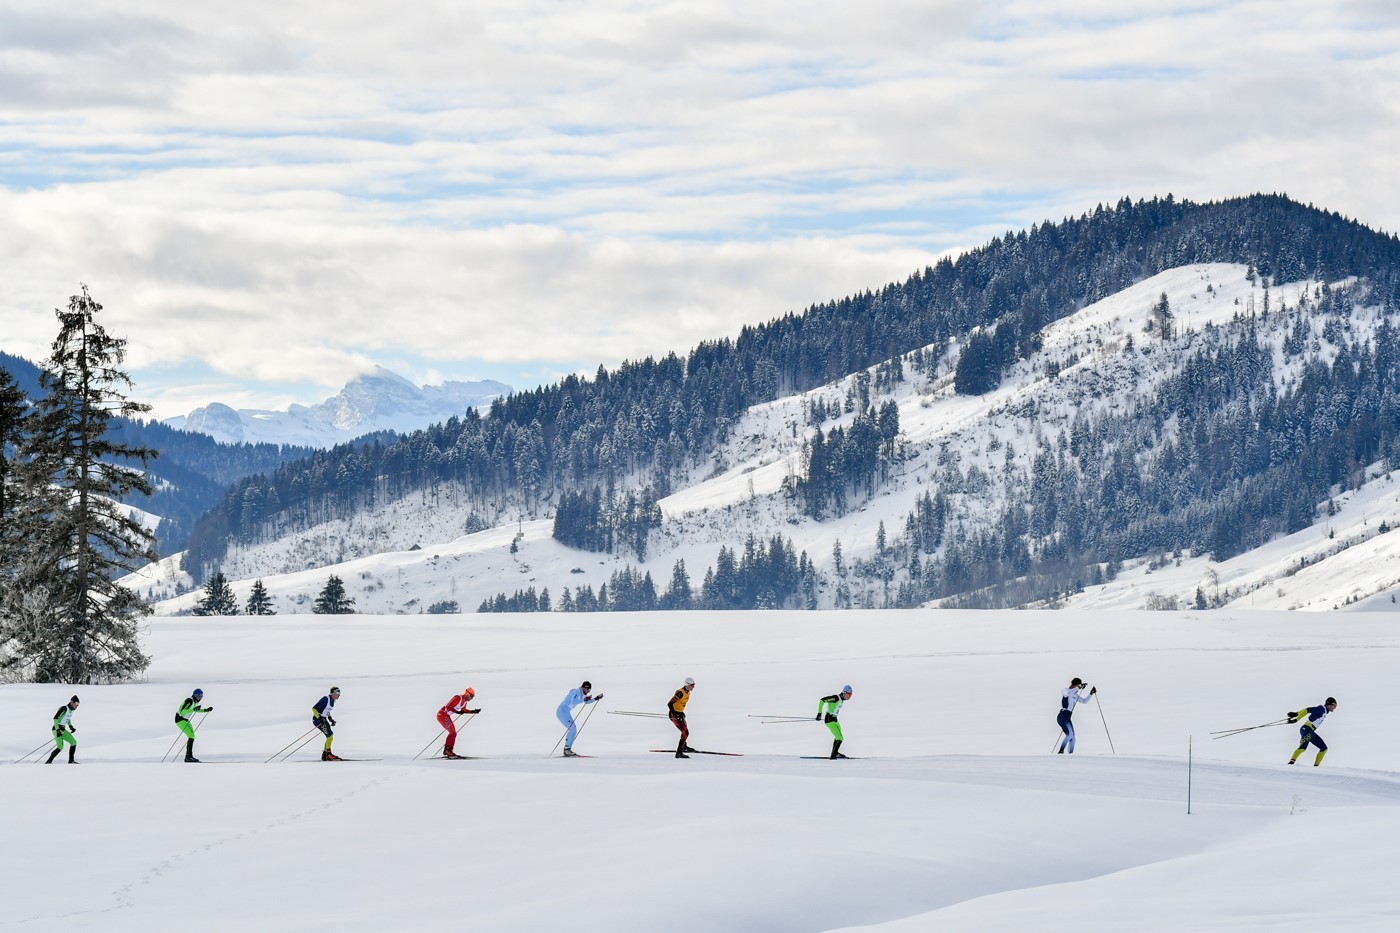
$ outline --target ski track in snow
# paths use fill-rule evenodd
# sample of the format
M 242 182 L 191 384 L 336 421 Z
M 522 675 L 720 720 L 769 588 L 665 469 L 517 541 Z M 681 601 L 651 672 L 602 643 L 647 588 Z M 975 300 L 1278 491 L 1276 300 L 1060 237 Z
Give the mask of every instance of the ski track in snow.
M 566 925 L 601 931 L 807 931 L 1393 929 L 1400 919 L 1389 876 L 1400 861 L 1400 755 L 1388 738 L 1400 628 L 1385 614 L 1213 613 L 1205 624 L 1194 614 L 814 612 L 483 619 L 278 617 L 274 620 L 169 619 L 152 622 L 148 683 L 81 688 L 79 768 L 2 766 L 4 929 L 147 931 L 195 925 L 207 930 L 540 930 Z M 1265 721 L 1331 693 L 1342 702 L 1323 730 L 1332 750 L 1322 768 L 1283 764 L 1297 741 L 1296 728 L 1268 728 L 1213 742 L 1207 732 Z M 35 745 L 65 686 L 0 685 L 0 754 L 13 760 Z M 308 728 L 309 705 L 333 682 L 343 686 L 335 750 L 367 761 L 320 765 L 315 738 L 288 767 L 260 762 Z M 691 745 L 745 756 L 681 760 L 645 752 L 676 742 L 667 721 L 605 715 L 608 710 L 658 711 L 683 676 L 695 675 Z M 483 714 L 461 728 L 457 749 L 477 761 L 407 760 L 437 732 L 433 712 L 466 682 L 475 685 Z M 196 753 L 210 763 L 246 762 L 237 768 L 154 764 L 172 742 L 171 711 L 195 682 L 215 709 L 200 729 Z M 760 725 L 749 712 L 815 713 L 815 699 L 845 681 L 857 688 L 841 716 L 852 761 L 803 760 L 828 751 L 831 737 L 817 721 Z M 562 733 L 553 707 L 585 675 L 607 695 L 575 743 L 590 759 L 545 758 Z M 1102 690 L 1077 716 L 1079 755 L 1051 755 L 1059 690 L 1069 673 L 1091 678 Z M 1192 816 L 1185 815 L 1187 735 L 1193 735 Z

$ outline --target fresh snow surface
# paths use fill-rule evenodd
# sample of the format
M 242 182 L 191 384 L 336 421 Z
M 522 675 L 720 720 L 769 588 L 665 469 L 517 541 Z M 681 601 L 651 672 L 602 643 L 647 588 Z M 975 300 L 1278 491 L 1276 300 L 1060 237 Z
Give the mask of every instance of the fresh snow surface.
M 143 684 L 112 686 L 0 686 L 0 753 L 10 762 L 44 741 L 52 711 L 76 690 L 80 767 L 0 765 L 5 817 L 0 863 L 5 895 L 0 927 L 27 930 L 491 930 L 685 931 L 1380 930 L 1400 929 L 1400 899 L 1390 884 L 1400 853 L 1400 748 L 1391 737 L 1400 614 L 918 612 L 797 613 L 154 619 L 146 645 L 155 660 Z M 1341 704 L 1321 730 L 1333 749 L 1321 768 L 1285 765 L 1298 731 L 1283 725 L 1212 742 L 1209 731 L 1267 722 L 1333 694 Z M 342 686 L 335 751 L 376 761 L 319 764 L 312 743 L 287 765 L 261 761 L 308 729 L 309 708 L 333 683 Z M 646 751 L 675 745 L 667 721 L 607 714 L 619 710 L 658 711 L 687 674 L 699 682 L 689 706 L 693 746 L 745 754 L 680 760 Z M 468 683 L 484 713 L 463 730 L 457 749 L 482 761 L 410 761 L 435 736 L 435 709 Z M 802 760 L 829 750 L 828 732 L 817 722 L 763 725 L 749 713 L 814 716 L 818 698 L 850 682 L 856 692 L 841 714 L 851 761 Z M 606 695 L 576 744 L 587 759 L 546 758 L 561 735 L 554 706 L 586 676 Z M 158 764 L 176 736 L 172 713 L 195 685 L 214 709 L 202 726 L 196 752 L 210 765 Z M 1100 686 L 1099 698 L 1078 710 L 1079 754 L 1051 755 L 1060 690 L 1075 675 Z M 1192 815 L 1186 814 L 1188 736 L 1193 736 Z
M 312 406 L 294 404 L 286 411 L 238 409 L 216 402 L 191 411 L 188 415 L 166 419 L 165 423 L 176 428 L 206 434 L 224 443 L 270 443 L 327 448 L 376 431 L 388 430 L 404 433 L 462 416 L 469 407 L 484 409 L 496 398 L 511 392 L 510 386 L 495 381 L 447 382 L 440 386 L 419 386 L 378 365 L 372 371 L 348 382 L 338 394 Z

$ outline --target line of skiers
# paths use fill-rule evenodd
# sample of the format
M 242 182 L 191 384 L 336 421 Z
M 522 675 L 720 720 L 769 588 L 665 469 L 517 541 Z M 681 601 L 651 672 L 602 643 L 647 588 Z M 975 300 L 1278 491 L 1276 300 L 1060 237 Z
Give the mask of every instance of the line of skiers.
M 1311 744 L 1319 748 L 1313 765 L 1318 767 L 1329 749 L 1317 731 L 1324 719 L 1337 708 L 1336 698 L 1328 697 L 1322 704 L 1286 713 L 1287 724 L 1298 724 L 1301 720 L 1300 732 L 1301 742 L 1287 763 L 1292 766 Z M 1076 676 L 1063 691 L 1056 721 L 1063 733 L 1056 753 L 1073 753 L 1075 748 L 1075 734 L 1072 717 L 1076 705 L 1086 703 L 1097 694 L 1097 688 L 1090 686 Z M 1088 694 L 1083 693 L 1087 687 Z
M 1287 713 L 1286 722 L 1300 725 L 1300 744 L 1287 763 L 1292 766 L 1311 744 L 1318 749 L 1313 766 L 1319 766 L 1329 748 L 1318 732 L 1319 725 L 1337 708 L 1336 698 L 1328 697 L 1322 704 Z M 1072 718 L 1076 705 L 1088 703 L 1099 691 L 1075 676 L 1062 693 L 1056 721 L 1062 733 L 1056 753 L 1075 753 L 1075 732 Z M 592 694 L 592 683 L 586 680 L 568 692 L 557 708 L 556 717 L 565 728 L 563 756 L 579 757 L 572 747 L 579 731 L 573 711 L 603 699 L 604 693 Z M 480 714 L 481 708 L 468 707 L 476 694 L 470 685 L 450 698 L 438 711 L 435 718 L 446 732 L 442 758 L 462 758 L 454 752 L 458 732 L 454 716 Z M 55 746 L 46 763 L 51 764 L 67 746 L 69 763 L 76 763 L 76 727 L 71 719 L 81 704 L 76 694 L 54 714 L 52 728 Z M 694 750 L 688 743 L 689 729 L 685 709 L 696 684 L 694 679 L 688 676 L 667 703 L 667 716 L 680 734 L 674 757 L 687 759 Z M 837 693 L 819 698 L 816 720 L 825 722 L 833 737 L 830 759 L 846 759 L 840 750 L 844 738 L 838 718 L 841 706 L 853 696 L 853 687 L 847 684 Z M 332 751 L 336 722 L 333 712 L 342 690 L 334 686 L 312 706 L 311 724 L 326 736 L 321 757 L 325 762 L 341 760 Z M 175 724 L 186 739 L 185 762 L 200 763 L 194 755 L 196 730 L 191 717 L 212 712 L 214 708 L 201 706 L 204 692 L 197 687 L 181 703 L 175 715 Z

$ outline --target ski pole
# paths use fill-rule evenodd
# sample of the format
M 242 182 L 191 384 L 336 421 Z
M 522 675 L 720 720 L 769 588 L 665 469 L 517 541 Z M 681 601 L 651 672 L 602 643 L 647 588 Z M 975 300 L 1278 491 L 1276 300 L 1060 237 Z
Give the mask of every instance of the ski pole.
M 1109 737 L 1109 750 L 1115 755 L 1119 754 L 1119 749 L 1113 747 L 1113 734 L 1109 732 L 1109 720 L 1103 719 L 1103 699 L 1100 695 L 1099 702 L 1099 719 L 1103 724 L 1103 733 Z
M 1221 736 L 1239 733 L 1281 724 L 1285 724 L 1289 721 L 1286 718 L 1254 726 L 1237 728 L 1217 731 L 1210 733 L 1213 736 Z
M 597 700 L 593 704 L 589 704 L 595 709 L 588 709 L 582 718 L 582 721 L 578 723 L 575 732 L 576 736 L 581 733 L 584 727 L 596 708 Z M 547 757 L 552 758 L 554 753 L 568 735 L 568 729 L 567 727 Z
M 14 763 L 20 763 L 31 756 L 40 751 L 48 745 L 53 743 L 53 739 L 49 739 L 31 751 L 27 753 L 20 758 L 16 759 Z
M 656 713 L 652 712 L 630 711 L 608 711 L 609 714 L 616 715 L 637 716 L 651 718 L 668 718 L 667 714 Z
M 174 741 L 161 760 L 162 763 L 175 752 L 175 750 L 182 738 L 184 738 L 183 734 L 179 734 Z M 199 726 L 209 714 L 206 712 L 200 719 L 199 723 L 192 726 L 192 731 L 197 732 Z M 170 757 L 173 763 L 179 759 L 176 757 Z
M 285 751 L 300 742 L 305 743 L 301 740 L 305 739 L 318 730 L 314 727 L 309 730 L 297 739 L 280 749 L 267 759 L 263 763 L 270 763 Z M 298 744 L 297 749 L 293 749 L 293 753 L 301 747 Z
M 748 714 L 748 718 L 755 718 L 777 720 L 809 720 L 816 721 L 813 717 L 800 716 L 788 714 Z
M 304 740 L 289 752 L 280 758 L 278 763 L 285 762 L 298 752 L 307 744 L 315 739 L 316 735 L 311 735 Z
M 802 718 L 774 719 L 764 720 L 759 724 L 785 724 L 805 722 L 811 722 L 820 721 L 813 718 L 807 717 Z

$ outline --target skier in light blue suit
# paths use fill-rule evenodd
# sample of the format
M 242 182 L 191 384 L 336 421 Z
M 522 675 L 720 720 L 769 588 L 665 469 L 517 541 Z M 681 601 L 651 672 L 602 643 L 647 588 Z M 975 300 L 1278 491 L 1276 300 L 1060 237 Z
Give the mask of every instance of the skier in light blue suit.
M 573 710 L 579 706 L 596 702 L 604 697 L 601 692 L 596 696 L 591 695 L 592 684 L 585 679 L 579 687 L 570 691 L 563 700 L 556 711 L 556 715 L 561 724 L 565 725 L 567 729 L 563 753 L 565 757 L 578 757 L 572 749 L 572 744 L 576 737 L 578 729 L 573 716 Z

